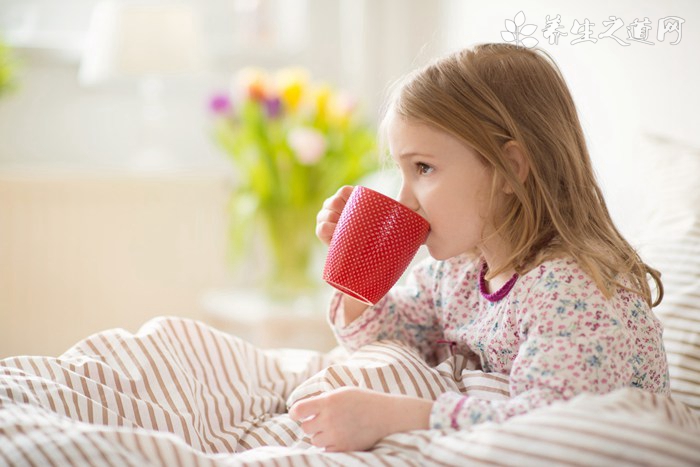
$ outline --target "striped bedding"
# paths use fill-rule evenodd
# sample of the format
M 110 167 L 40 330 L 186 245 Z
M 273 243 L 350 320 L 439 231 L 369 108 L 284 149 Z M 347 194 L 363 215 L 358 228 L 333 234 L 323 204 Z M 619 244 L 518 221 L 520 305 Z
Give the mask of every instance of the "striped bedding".
M 508 378 L 476 371 L 458 355 L 431 369 L 413 350 L 390 340 L 368 345 L 349 357 L 338 352 L 324 354 L 310 351 L 262 350 L 199 322 L 177 318 L 159 318 L 146 323 L 136 335 L 118 329 L 95 334 L 78 343 L 60 357 L 16 357 L 0 360 L 0 465 L 215 466 L 219 465 L 304 466 L 370 465 L 385 466 L 493 464 L 504 465 L 700 465 L 700 418 L 680 402 L 629 388 L 602 396 L 586 395 L 520 416 L 501 424 L 485 423 L 465 431 L 426 430 L 390 435 L 367 452 L 327 453 L 314 447 L 286 413 L 288 406 L 296 400 L 341 386 L 351 385 L 433 399 L 443 391 L 459 391 L 474 397 L 496 399 L 508 397 Z

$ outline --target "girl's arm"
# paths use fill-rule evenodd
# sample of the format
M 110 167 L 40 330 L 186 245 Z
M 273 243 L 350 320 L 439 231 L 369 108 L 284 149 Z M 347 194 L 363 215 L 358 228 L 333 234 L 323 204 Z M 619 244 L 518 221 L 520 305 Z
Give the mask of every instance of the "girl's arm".
M 365 303 L 359 301 L 347 295 L 343 294 L 341 299 L 342 303 L 339 308 L 343 311 L 337 312 L 336 310 L 335 325 L 341 328 L 345 327 L 357 319 L 369 306 Z
M 442 338 L 443 334 L 436 315 L 435 298 L 436 279 L 443 264 L 427 258 L 412 269 L 405 286 L 396 286 L 381 300 L 374 306 L 369 307 L 337 291 L 330 306 L 329 320 L 339 343 L 351 352 L 362 346 L 378 340 L 389 339 L 399 340 L 418 349 L 422 356 L 427 359 L 431 358 L 436 342 Z

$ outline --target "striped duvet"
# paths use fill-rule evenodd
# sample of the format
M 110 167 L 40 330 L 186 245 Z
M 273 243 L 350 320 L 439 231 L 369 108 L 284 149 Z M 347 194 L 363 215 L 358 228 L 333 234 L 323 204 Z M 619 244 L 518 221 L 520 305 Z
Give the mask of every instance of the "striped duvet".
M 88 337 L 59 357 L 16 357 L 0 360 L 0 465 L 213 466 L 217 465 L 300 466 L 372 465 L 384 466 L 496 464 L 501 465 L 700 465 L 700 417 L 678 401 L 628 388 L 603 396 L 585 395 L 496 424 L 485 423 L 464 431 L 428 430 L 390 435 L 367 452 L 327 453 L 311 446 L 299 427 L 285 412 L 295 400 L 347 385 L 432 399 L 444 391 L 459 391 L 474 397 L 496 399 L 508 397 L 508 378 L 470 369 L 467 362 L 456 356 L 431 369 L 413 350 L 393 341 L 373 343 L 350 356 L 335 353 L 323 354 L 311 351 L 263 350 L 195 321 L 176 318 L 161 318 L 148 322 L 135 336 L 122 330 L 111 330 Z

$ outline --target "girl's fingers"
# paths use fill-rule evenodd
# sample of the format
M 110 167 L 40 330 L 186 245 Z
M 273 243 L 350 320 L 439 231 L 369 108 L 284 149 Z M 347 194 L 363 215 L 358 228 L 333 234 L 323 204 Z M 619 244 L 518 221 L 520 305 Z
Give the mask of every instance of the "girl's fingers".
M 354 188 L 355 187 L 349 186 L 343 186 L 332 196 L 326 199 L 323 204 L 323 208 L 334 211 L 340 213 L 346 204 Z
M 317 215 L 316 222 L 317 222 L 316 231 L 316 235 L 324 244 L 329 245 L 334 231 L 339 220 L 342 211 L 345 206 L 354 187 L 350 186 L 343 186 L 335 194 L 324 201 L 323 206 Z
M 329 244 L 337 224 L 333 223 L 324 222 L 324 223 L 317 224 L 316 229 L 316 236 L 321 240 L 328 245 Z
M 322 207 L 322 211 L 328 211 L 335 212 L 339 214 L 341 213 L 343 209 L 347 202 L 348 201 L 337 195 L 335 195 L 325 200 Z
M 336 193 L 336 195 L 338 195 L 343 198 L 347 203 L 348 198 L 349 200 L 350 195 L 354 189 L 354 187 L 353 186 L 345 185 L 340 188 Z
M 321 434 L 322 430 L 321 424 L 320 424 L 317 416 L 303 421 L 300 426 L 303 432 L 312 438 L 316 437 Z
M 316 447 L 325 448 L 326 450 L 334 448 L 333 446 L 329 446 L 330 440 L 324 432 L 320 432 L 311 437 L 311 444 Z
M 340 214 L 334 211 L 323 209 L 317 215 L 317 223 L 326 222 L 337 223 L 340 218 Z
M 301 422 L 317 414 L 317 410 L 316 405 L 314 402 L 314 398 L 309 398 L 298 402 L 293 405 L 288 412 L 290 417 L 297 422 Z

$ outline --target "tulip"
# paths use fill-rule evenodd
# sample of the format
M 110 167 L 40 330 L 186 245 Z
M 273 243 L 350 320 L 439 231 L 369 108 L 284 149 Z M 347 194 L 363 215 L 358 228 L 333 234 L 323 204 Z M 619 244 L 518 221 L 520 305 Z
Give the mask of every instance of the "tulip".
M 242 100 L 249 98 L 258 101 L 264 101 L 271 92 L 272 87 L 269 76 L 265 70 L 253 67 L 247 67 L 242 69 L 236 74 L 234 84 L 234 95 Z
M 265 109 L 267 117 L 271 119 L 277 118 L 281 113 L 281 101 L 279 97 L 274 97 L 265 100 Z
M 336 122 L 342 126 L 346 125 L 349 121 L 358 104 L 357 98 L 346 92 L 341 92 L 333 95 L 328 104 L 328 114 L 330 120 Z
M 296 110 L 306 91 L 310 80 L 310 74 L 306 69 L 299 67 L 289 67 L 278 71 L 275 76 L 275 83 L 284 105 L 292 111 Z
M 321 84 L 312 90 L 313 101 L 319 120 L 324 120 L 327 114 L 329 102 L 332 96 L 332 90 L 330 86 L 326 84 Z
M 215 95 L 211 98 L 209 103 L 209 107 L 212 113 L 219 115 L 225 115 L 229 113 L 232 107 L 230 98 L 225 94 L 221 93 Z
M 312 165 L 318 162 L 326 152 L 327 146 L 327 141 L 324 135 L 315 129 L 306 127 L 298 127 L 291 130 L 288 135 L 287 140 L 288 145 L 294 152 L 299 162 L 303 165 Z

